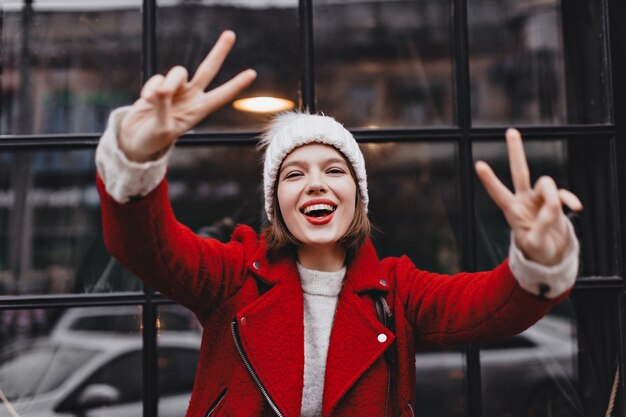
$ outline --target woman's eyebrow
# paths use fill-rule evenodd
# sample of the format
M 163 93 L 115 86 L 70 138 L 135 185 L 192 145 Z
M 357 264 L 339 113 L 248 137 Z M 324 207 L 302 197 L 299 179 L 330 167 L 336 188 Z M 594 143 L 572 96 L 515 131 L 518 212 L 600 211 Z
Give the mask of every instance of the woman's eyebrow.
M 282 172 L 287 168 L 293 166 L 302 167 L 306 165 L 305 163 L 301 161 L 295 160 L 296 161 L 291 161 L 284 164 L 282 166 L 280 169 L 280 172 Z
M 333 157 L 334 158 L 330 158 L 325 161 L 325 165 L 333 164 L 334 163 L 338 163 L 343 164 L 347 166 L 348 164 L 343 158 Z

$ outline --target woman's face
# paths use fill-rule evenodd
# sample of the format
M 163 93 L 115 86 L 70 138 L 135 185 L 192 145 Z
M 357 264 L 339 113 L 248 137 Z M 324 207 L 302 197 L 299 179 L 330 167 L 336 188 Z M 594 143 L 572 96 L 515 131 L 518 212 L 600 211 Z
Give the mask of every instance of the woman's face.
M 279 171 L 278 180 L 277 199 L 284 222 L 291 233 L 301 244 L 310 246 L 333 245 L 346 233 L 355 215 L 356 196 L 357 188 L 346 161 L 341 153 L 331 146 L 314 143 L 295 148 L 284 160 Z

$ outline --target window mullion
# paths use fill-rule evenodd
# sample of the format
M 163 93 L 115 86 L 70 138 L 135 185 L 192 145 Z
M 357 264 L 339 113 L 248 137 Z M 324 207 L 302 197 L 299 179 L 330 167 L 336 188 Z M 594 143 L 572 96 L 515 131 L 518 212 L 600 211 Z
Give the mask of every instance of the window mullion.
M 156 325 L 157 319 L 156 308 L 153 302 L 153 291 L 148 287 L 144 285 L 144 290 L 146 297 L 143 307 L 142 321 L 143 327 L 142 337 L 143 341 L 143 417 L 158 417 L 158 371 L 157 348 L 157 332 Z M 142 85 L 156 72 L 157 55 L 156 17 L 157 11 L 156 0 L 143 0 L 142 15 L 142 51 L 141 55 L 142 69 Z

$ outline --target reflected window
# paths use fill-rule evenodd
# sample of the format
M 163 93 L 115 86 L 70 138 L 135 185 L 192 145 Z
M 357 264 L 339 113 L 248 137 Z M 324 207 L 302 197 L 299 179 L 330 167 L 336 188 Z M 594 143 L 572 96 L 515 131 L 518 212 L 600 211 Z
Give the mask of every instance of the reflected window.
M 347 126 L 357 128 L 442 126 L 453 124 L 452 50 L 450 2 L 429 0 L 409 1 L 358 1 L 342 2 L 327 0 L 313 1 L 315 52 L 316 93 L 319 110 L 335 117 Z
M 106 385 L 115 389 L 118 394 L 116 403 L 142 402 L 142 355 L 140 350 L 132 352 L 116 358 L 105 366 L 100 369 L 85 383 L 84 387 L 88 387 L 94 385 Z
M 455 164 L 457 148 L 454 143 L 399 143 L 365 144 L 361 146 L 365 159 L 368 176 L 368 187 L 370 199 L 368 214 L 375 228 L 373 239 L 379 257 L 407 255 L 419 268 L 435 272 L 452 273 L 460 271 L 460 255 L 458 247 L 459 214 L 458 172 Z
M 85 293 L 142 290 L 139 281 L 121 267 L 106 251 L 103 241 L 99 201 L 95 180 L 94 150 L 69 150 L 65 151 L 20 151 L 0 153 L 0 295 Z
M 0 81 L 1 112 L 0 117 L 0 134 L 92 133 L 103 130 L 110 111 L 116 107 L 132 102 L 138 93 L 140 85 L 141 17 L 141 0 L 131 0 L 116 3 L 114 7 L 104 1 L 42 2 L 15 1 L 4 1 L 0 4 L 1 36 L 0 46 L 3 52 L 3 65 Z
M 584 0 L 531 2 L 527 1 L 500 2 L 488 0 L 468 0 L 472 117 L 474 125 L 600 123 L 608 121 L 608 109 L 606 76 L 604 72 L 603 22 L 600 2 L 590 3 Z M 562 23 L 565 15 L 569 23 L 564 27 Z

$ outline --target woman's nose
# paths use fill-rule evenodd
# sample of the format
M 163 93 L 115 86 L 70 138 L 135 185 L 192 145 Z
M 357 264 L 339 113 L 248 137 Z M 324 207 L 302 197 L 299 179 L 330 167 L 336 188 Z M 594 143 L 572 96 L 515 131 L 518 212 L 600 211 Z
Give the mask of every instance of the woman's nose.
M 323 182 L 316 179 L 312 179 L 307 186 L 306 192 L 309 194 L 322 193 L 326 192 L 328 190 Z

